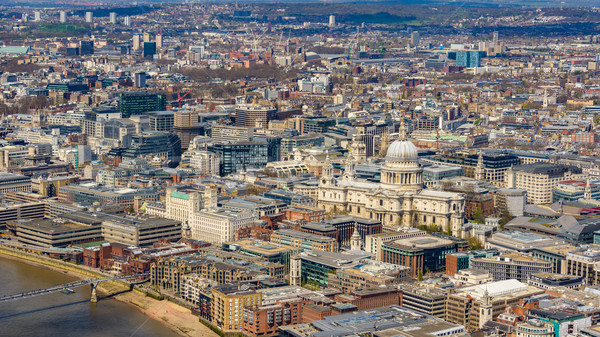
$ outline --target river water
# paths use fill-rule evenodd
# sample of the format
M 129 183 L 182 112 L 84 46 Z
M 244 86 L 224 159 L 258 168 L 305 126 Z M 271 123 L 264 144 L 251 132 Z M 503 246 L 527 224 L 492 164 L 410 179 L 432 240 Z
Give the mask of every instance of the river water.
M 0 336 L 18 337 L 23 336 L 49 337 L 86 336 L 114 336 L 172 337 L 180 336 L 160 323 L 144 315 L 133 306 L 110 299 L 100 299 L 95 305 L 89 301 L 90 286 L 75 288 L 75 293 L 70 294 L 54 293 L 31 298 L 5 302 L 0 302 Z M 0 257 L 0 295 L 9 295 L 37 289 L 41 289 L 77 280 L 62 273 L 36 267 L 16 261 Z

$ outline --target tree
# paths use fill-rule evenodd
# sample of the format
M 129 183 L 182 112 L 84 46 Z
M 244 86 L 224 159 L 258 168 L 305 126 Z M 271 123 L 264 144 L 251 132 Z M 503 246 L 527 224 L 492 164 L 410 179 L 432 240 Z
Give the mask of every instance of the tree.
M 419 270 L 418 275 L 418 281 L 423 281 L 423 274 L 422 270 Z
M 475 222 L 473 223 L 477 223 L 484 224 L 485 222 L 485 218 L 483 214 L 483 209 L 482 211 L 481 205 L 478 205 L 475 211 L 471 217 L 471 221 Z
M 514 217 L 506 208 L 501 214 L 501 218 L 499 223 L 501 231 L 502 230 L 503 230 L 505 225 L 513 219 Z
M 482 244 L 476 236 L 472 236 L 468 238 L 467 241 L 469 245 L 469 249 L 472 250 L 479 250 L 484 248 Z
M 255 185 L 250 185 L 246 190 L 246 195 L 257 195 L 259 194 L 267 191 L 267 188 L 262 187 Z
M 128 211 L 130 214 L 134 213 L 135 209 L 134 211 L 134 206 L 132 205 L 130 205 Z

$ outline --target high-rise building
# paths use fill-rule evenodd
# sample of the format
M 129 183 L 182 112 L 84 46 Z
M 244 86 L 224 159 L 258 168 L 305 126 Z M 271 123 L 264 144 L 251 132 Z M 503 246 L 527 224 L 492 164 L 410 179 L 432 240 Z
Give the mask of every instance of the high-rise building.
M 143 42 L 150 42 L 150 37 L 151 39 L 150 33 L 143 33 Z
M 80 55 L 90 55 L 94 54 L 94 42 L 92 41 L 87 40 L 85 41 L 80 41 Z
M 34 13 L 34 20 L 37 21 L 41 21 L 41 12 L 37 11 L 35 12 Z
M 245 169 L 257 169 L 264 168 L 268 160 L 266 143 L 248 142 L 238 142 L 236 143 L 225 143 L 227 144 L 216 143 L 208 147 L 208 150 L 219 155 L 221 164 L 220 173 L 221 176 L 226 176 Z
M 236 109 L 235 125 L 241 127 L 262 127 L 266 128 L 269 121 L 276 119 L 276 108 L 272 107 L 267 107 L 255 105 L 239 105 Z
M 420 41 L 420 35 L 418 31 L 415 31 L 411 33 L 411 46 L 415 46 L 419 45 Z
M 174 114 L 173 110 L 169 111 L 158 111 L 149 113 L 149 122 L 151 131 L 157 131 L 172 132 L 174 128 Z
M 24 13 L 23 13 L 21 17 L 22 22 L 28 22 L 28 14 Z
M 146 73 L 144 72 L 138 72 L 140 73 L 136 73 L 134 77 L 134 83 L 135 87 L 139 88 L 143 88 L 146 87 Z
M 199 135 L 200 129 L 198 119 L 198 112 L 191 110 L 182 110 L 174 112 L 174 132 L 178 135 L 181 140 L 181 145 L 184 150 L 188 149 L 189 144 L 195 137 Z
M 151 59 L 156 53 L 156 42 L 144 42 L 143 45 L 143 57 Z
M 116 24 L 117 22 L 117 13 L 115 12 L 110 12 L 109 17 L 109 22 L 112 24 Z
M 131 26 L 131 18 L 128 16 L 127 15 L 124 19 L 124 25 L 127 26 Z
M 145 112 L 158 111 L 162 111 L 166 110 L 166 96 L 161 94 L 138 92 L 124 92 L 120 94 L 119 101 L 119 107 L 123 118 L 128 118 L 133 115 L 139 115 Z
M 456 66 L 462 66 L 468 68 L 481 67 L 481 55 L 479 51 L 456 51 Z
M 93 21 L 93 12 L 86 12 L 85 15 L 85 22 L 90 23 L 94 22 Z
M 140 34 L 134 34 L 133 37 L 133 49 L 135 50 L 139 50 L 141 46 L 141 38 Z
M 163 44 L 163 38 L 162 34 L 157 34 L 156 37 L 156 47 L 158 48 L 162 48 Z
M 331 27 L 334 27 L 336 24 L 336 19 L 335 15 L 330 15 L 329 18 L 329 24 L 327 24 Z
M 59 14 L 59 21 L 62 23 L 66 23 L 67 19 L 67 13 L 65 11 L 61 11 Z
M 156 132 L 143 132 L 145 133 L 134 135 L 132 138 L 131 146 L 121 153 L 124 158 L 153 158 L 158 157 L 168 163 L 169 167 L 177 167 L 181 159 L 181 144 L 179 139 L 174 133 Z
M 228 125 L 216 124 L 211 127 L 211 132 L 210 137 L 216 142 L 230 142 L 249 141 L 253 133 L 253 128 L 243 127 L 239 127 Z
M 494 46 L 497 46 L 499 42 L 499 33 L 498 31 L 494 31 L 493 34 L 493 42 Z

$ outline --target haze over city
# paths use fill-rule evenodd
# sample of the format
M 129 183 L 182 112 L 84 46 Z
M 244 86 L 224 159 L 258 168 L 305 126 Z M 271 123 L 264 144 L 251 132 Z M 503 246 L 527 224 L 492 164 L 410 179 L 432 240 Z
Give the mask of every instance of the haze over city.
M 600 172 L 598 124 L 600 120 L 600 8 L 596 2 L 552 1 L 303 1 L 135 1 L 7 1 L 0 4 L 0 286 L 0 336 L 106 336 L 351 337 L 549 337 L 600 336 Z

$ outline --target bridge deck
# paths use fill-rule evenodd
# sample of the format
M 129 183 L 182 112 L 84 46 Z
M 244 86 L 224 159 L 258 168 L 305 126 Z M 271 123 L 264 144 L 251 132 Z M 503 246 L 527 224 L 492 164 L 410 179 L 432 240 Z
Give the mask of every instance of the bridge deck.
M 101 282 L 128 279 L 139 278 L 143 278 L 149 276 L 149 273 L 143 273 L 145 274 L 127 275 L 121 275 L 109 278 L 99 279 L 91 279 L 75 281 L 70 283 L 63 284 L 48 288 L 35 290 L 21 293 L 17 294 L 0 296 L 0 302 L 29 298 L 52 293 L 59 292 L 65 289 L 70 288 L 74 288 L 92 284 L 97 284 Z

